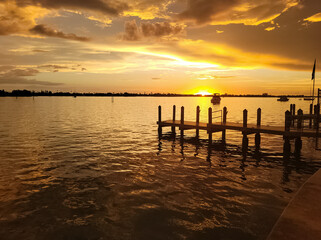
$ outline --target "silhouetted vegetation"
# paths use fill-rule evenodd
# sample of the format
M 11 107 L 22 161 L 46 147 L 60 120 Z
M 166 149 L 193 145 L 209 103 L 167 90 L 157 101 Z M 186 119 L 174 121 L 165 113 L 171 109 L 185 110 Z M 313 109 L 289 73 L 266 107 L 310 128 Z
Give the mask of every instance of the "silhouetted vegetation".
M 127 93 L 129 92 L 119 93 L 110 92 L 102 93 L 89 93 L 67 92 L 54 92 L 46 90 L 44 91 L 30 91 L 25 89 L 23 90 L 14 90 L 10 92 L 4 90 L 0 90 L 0 96 L 28 97 L 37 96 L 122 96 L 126 97 L 147 96 L 154 96 L 159 97 L 157 96 L 170 97 L 198 97 L 201 95 L 187 94 L 162 93 Z M 280 97 L 280 95 L 270 95 L 266 93 L 260 94 L 261 95 L 255 94 L 239 94 L 241 95 L 229 94 L 226 93 L 221 95 L 221 97 Z M 303 95 L 283 95 L 281 96 L 293 97 L 297 97 L 301 98 L 305 96 Z M 203 96 L 206 97 L 212 97 L 210 96 Z

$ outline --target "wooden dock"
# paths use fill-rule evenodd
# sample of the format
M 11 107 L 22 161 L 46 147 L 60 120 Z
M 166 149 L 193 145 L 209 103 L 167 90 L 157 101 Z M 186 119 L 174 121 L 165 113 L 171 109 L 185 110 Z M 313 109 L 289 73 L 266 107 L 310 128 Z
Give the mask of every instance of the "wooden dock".
M 222 110 L 213 112 L 212 108 L 208 108 L 208 122 L 200 122 L 200 110 L 199 105 L 196 109 L 196 121 L 185 121 L 184 116 L 184 107 L 181 107 L 181 119 L 176 121 L 176 105 L 173 106 L 173 119 L 162 121 L 162 109 L 160 105 L 158 108 L 158 132 L 161 137 L 162 133 L 162 129 L 165 127 L 171 127 L 171 133 L 176 134 L 175 128 L 179 128 L 181 138 L 184 138 L 184 130 L 195 130 L 197 139 L 199 136 L 199 131 L 203 130 L 207 131 L 209 142 L 211 145 L 212 141 L 212 133 L 218 132 L 222 132 L 222 142 L 226 143 L 226 130 L 232 130 L 241 132 L 243 135 L 242 147 L 247 149 L 248 145 L 248 140 L 247 135 L 251 134 L 255 134 L 255 144 L 256 148 L 260 147 L 261 138 L 260 134 L 266 134 L 279 135 L 283 136 L 285 150 L 291 149 L 290 140 L 295 138 L 295 151 L 298 152 L 302 149 L 302 142 L 301 137 L 311 137 L 317 139 L 321 137 L 321 133 L 319 131 L 319 124 L 321 120 L 320 115 L 320 105 L 319 103 L 314 106 L 311 103 L 309 114 L 303 114 L 303 110 L 299 109 L 296 115 L 295 112 L 295 104 L 290 104 L 290 110 L 285 112 L 284 121 L 284 126 L 275 126 L 261 125 L 261 108 L 257 109 L 257 124 L 247 124 L 247 110 L 243 109 L 243 122 L 239 123 L 227 121 L 227 109 L 225 106 Z M 221 122 L 213 122 L 213 113 L 217 112 L 221 112 Z

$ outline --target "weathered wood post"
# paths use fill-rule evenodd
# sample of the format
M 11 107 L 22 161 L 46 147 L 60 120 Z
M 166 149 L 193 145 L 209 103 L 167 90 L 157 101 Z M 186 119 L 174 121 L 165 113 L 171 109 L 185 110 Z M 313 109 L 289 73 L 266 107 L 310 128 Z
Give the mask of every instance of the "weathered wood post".
M 176 115 L 176 105 L 173 105 L 173 125 L 174 123 L 175 125 Z M 175 135 L 176 134 L 175 127 L 174 125 L 171 127 L 172 134 Z
M 182 106 L 181 109 L 181 115 L 180 130 L 180 137 L 183 138 L 184 136 L 184 106 Z
M 321 119 L 320 118 L 320 107 L 319 98 L 318 99 L 318 103 L 316 109 L 317 109 L 316 120 L 316 135 L 318 141 L 319 129 L 319 123 Z M 319 95 L 317 96 L 319 97 Z M 319 92 L 319 89 L 318 90 Z
M 313 115 L 314 113 L 313 124 L 313 128 L 316 128 L 317 112 L 317 105 L 314 105 L 314 110 Z
M 303 110 L 301 109 L 299 109 L 297 115 L 298 113 L 298 118 L 297 127 L 298 129 L 302 129 L 304 124 L 303 123 Z M 295 153 L 300 153 L 302 146 L 302 142 L 301 137 L 297 137 L 295 140 Z
M 309 128 L 312 128 L 312 120 L 313 108 L 313 104 L 310 104 L 309 115 L 310 115 L 309 120 Z
M 161 107 L 159 104 L 158 109 L 158 133 L 160 137 L 162 135 L 162 131 L 161 118 Z
M 201 107 L 197 106 L 196 111 L 196 137 L 198 140 L 199 136 L 199 128 L 200 114 L 200 108 Z
M 247 118 L 248 112 L 245 108 L 243 111 L 243 128 L 242 135 L 243 133 L 242 146 L 243 150 L 247 150 L 248 146 L 248 141 L 247 132 L 246 127 L 247 129 Z
M 297 124 L 297 128 L 299 129 L 303 128 L 303 115 L 302 117 L 303 114 L 303 110 L 301 109 L 299 109 L 297 113 L 298 117 Z
M 292 116 L 293 110 L 293 104 L 290 104 L 290 112 Z
M 227 109 L 225 106 L 223 109 L 223 125 L 227 124 L 226 123 L 227 117 Z M 222 141 L 225 145 L 226 141 L 226 131 L 224 128 L 222 131 Z
M 207 125 L 208 130 L 207 128 L 208 133 L 209 137 L 208 135 L 209 141 L 210 146 L 212 143 L 212 110 L 211 106 L 208 110 L 208 127 Z
M 292 112 L 292 116 L 295 116 L 295 111 L 296 107 L 294 103 L 293 105 Z M 294 120 L 292 122 L 292 126 L 294 126 L 295 120 L 295 118 L 291 119 Z
M 256 133 L 255 136 L 255 143 L 256 149 L 259 149 L 260 148 L 260 144 L 261 140 L 260 133 Z M 261 108 L 258 108 L 257 111 L 257 127 L 259 128 L 261 125 Z
M 283 137 L 284 139 L 284 153 L 289 153 L 291 150 L 290 139 L 288 134 L 290 130 L 290 127 L 292 123 L 292 119 L 293 117 L 289 111 L 286 111 L 285 114 L 285 132 Z

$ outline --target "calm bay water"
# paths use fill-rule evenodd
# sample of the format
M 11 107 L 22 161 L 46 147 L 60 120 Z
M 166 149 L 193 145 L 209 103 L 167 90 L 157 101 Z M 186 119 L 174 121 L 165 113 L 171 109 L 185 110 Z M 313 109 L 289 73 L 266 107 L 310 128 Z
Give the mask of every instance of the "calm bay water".
M 262 107 L 262 125 L 284 125 L 284 112 L 295 102 L 298 109 L 308 110 L 308 102 L 292 99 L 286 103 L 277 102 L 275 98 L 223 98 L 220 105 L 214 106 L 210 104 L 210 98 L 117 97 L 112 104 L 111 98 L 85 97 L 72 98 L 64 97 L 9 98 L 0 98 L 0 239 L 265 239 L 284 208 L 304 181 L 321 166 L 321 155 L 314 148 L 314 139 L 303 139 L 302 156 L 283 157 L 283 141 L 281 136 L 262 135 L 260 153 L 254 151 L 253 136 L 250 136 L 250 148 L 245 156 L 241 150 L 242 133 L 227 131 L 227 146 L 215 143 L 210 153 L 205 140 L 196 145 L 191 138 L 195 133 L 187 131 L 184 142 L 169 137 L 159 140 L 157 134 L 157 105 L 163 105 L 163 119 L 171 119 L 173 103 L 178 107 L 185 105 L 185 120 L 195 120 L 195 109 L 198 104 L 201 108 L 201 121 L 207 121 L 207 108 L 211 106 L 216 110 L 228 107 L 228 120 L 242 122 L 242 109 L 247 108 L 249 112 L 249 123 L 256 123 L 256 108 Z M 220 134 L 214 134 L 214 140 L 220 140 Z M 206 134 L 201 132 L 201 138 L 206 139 Z

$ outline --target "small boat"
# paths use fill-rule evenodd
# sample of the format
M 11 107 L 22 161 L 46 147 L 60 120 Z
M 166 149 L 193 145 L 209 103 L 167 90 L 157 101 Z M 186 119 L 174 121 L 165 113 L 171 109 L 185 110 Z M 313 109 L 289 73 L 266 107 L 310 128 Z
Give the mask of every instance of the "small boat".
M 279 101 L 283 102 L 290 101 L 288 100 L 290 99 L 285 96 L 282 96 L 276 100 Z
M 311 97 L 305 97 L 304 100 L 307 101 L 313 101 L 315 99 Z
M 211 101 L 212 104 L 220 104 L 221 98 L 219 94 L 218 93 L 214 93 L 212 98 Z

